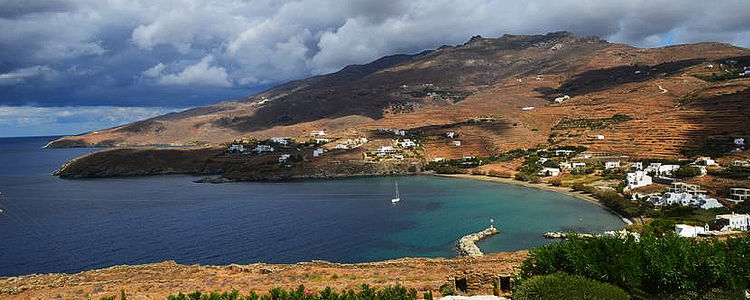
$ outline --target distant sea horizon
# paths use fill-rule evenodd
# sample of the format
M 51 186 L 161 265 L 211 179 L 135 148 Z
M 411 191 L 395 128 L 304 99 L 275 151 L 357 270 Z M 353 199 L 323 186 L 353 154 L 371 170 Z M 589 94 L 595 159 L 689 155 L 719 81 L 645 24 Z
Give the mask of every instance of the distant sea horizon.
M 173 260 L 183 264 L 284 263 L 318 260 L 346 263 L 377 261 L 406 257 L 455 257 L 455 243 L 461 236 L 484 229 L 493 217 L 501 233 L 478 244 L 486 252 L 514 251 L 553 242 L 542 237 L 543 232 L 572 230 L 594 232 L 623 228 L 621 220 L 597 205 L 562 194 L 512 185 L 465 179 L 444 178 L 432 176 L 380 177 L 280 182 L 250 182 L 219 184 L 201 184 L 192 182 L 198 177 L 183 175 L 70 180 L 53 177 L 50 172 L 69 160 L 97 149 L 89 148 L 49 149 L 41 148 L 55 136 L 0 138 L 0 206 L 5 212 L 0 215 L 0 277 L 34 273 L 74 272 L 123 264 L 142 264 Z M 389 203 L 397 180 L 402 201 L 395 205 Z

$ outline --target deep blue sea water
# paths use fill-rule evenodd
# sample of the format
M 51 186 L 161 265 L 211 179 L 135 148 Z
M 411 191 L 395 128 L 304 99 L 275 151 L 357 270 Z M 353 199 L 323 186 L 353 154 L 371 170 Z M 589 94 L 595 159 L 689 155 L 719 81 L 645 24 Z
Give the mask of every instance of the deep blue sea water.
M 0 207 L 6 212 L 0 215 L 0 276 L 52 272 L 72 272 L 121 264 L 137 264 L 174 260 L 180 263 L 220 264 L 265 262 L 284 263 L 317 259 L 338 262 L 362 262 L 404 257 L 453 257 L 456 240 L 466 234 L 486 228 L 492 216 L 502 233 L 479 243 L 484 252 L 491 252 L 524 249 L 550 242 L 541 236 L 546 231 L 576 230 L 597 232 L 621 228 L 623 223 L 617 217 L 590 203 L 557 193 L 498 183 L 427 176 L 359 178 L 353 179 L 253 183 L 197 184 L 193 176 L 164 176 L 110 179 L 64 180 L 49 175 L 53 170 L 66 161 L 94 149 L 41 149 L 51 138 L 0 138 Z M 390 203 L 396 178 L 399 184 L 402 202 L 394 206 Z

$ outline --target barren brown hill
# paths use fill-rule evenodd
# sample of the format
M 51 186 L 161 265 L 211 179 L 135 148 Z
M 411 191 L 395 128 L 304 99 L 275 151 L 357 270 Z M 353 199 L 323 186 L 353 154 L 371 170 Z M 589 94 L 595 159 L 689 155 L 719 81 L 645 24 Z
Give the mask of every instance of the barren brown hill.
M 700 150 L 706 145 L 727 144 L 733 137 L 750 136 L 750 108 L 746 103 L 750 94 L 750 79 L 735 74 L 750 65 L 750 50 L 722 43 L 704 43 L 649 49 L 642 49 L 562 32 L 543 35 L 523 36 L 505 35 L 499 38 L 475 37 L 463 45 L 447 46 L 413 55 L 397 55 L 382 58 L 366 65 L 349 66 L 336 73 L 291 82 L 242 100 L 223 102 L 78 136 L 65 137 L 50 144 L 51 147 L 81 146 L 192 145 L 225 143 L 240 137 L 267 137 L 274 136 L 307 137 L 310 130 L 326 129 L 335 136 L 359 135 L 382 127 L 418 130 L 422 132 L 425 158 L 484 155 L 503 150 L 535 146 L 540 144 L 583 145 L 595 150 L 634 156 L 665 157 L 683 157 Z M 464 144 L 454 148 L 448 140 L 438 138 L 446 130 L 456 131 Z M 563 95 L 572 97 L 558 105 L 552 100 Z M 478 118 L 489 119 L 491 124 L 466 122 Z

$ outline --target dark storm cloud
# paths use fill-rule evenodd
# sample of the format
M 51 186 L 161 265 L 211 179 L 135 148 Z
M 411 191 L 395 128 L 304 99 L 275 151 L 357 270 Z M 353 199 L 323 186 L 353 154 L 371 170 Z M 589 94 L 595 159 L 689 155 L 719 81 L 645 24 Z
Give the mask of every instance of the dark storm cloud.
M 21 0 L 4 0 L 0 2 L 0 18 L 7 18 L 9 19 L 21 17 L 32 14 L 55 12 L 60 12 L 72 9 L 72 4 L 62 0 L 35 1 Z
M 462 43 L 472 35 L 497 36 L 505 33 L 530 34 L 567 30 L 584 35 L 597 35 L 612 41 L 647 47 L 660 46 L 666 41 L 677 43 L 708 41 L 728 42 L 743 46 L 750 46 L 750 1 L 740 0 L 697 1 L 635 0 L 616 1 L 570 0 L 507 1 L 479 0 L 452 1 L 438 0 L 385 1 L 365 0 L 311 0 L 289 1 L 259 0 L 138 0 L 134 1 L 116 0 L 0 0 L 0 80 L 0 105 L 70 106 L 81 105 L 184 107 L 205 104 L 228 98 L 235 99 L 283 81 L 336 70 L 348 64 L 368 62 L 381 56 L 397 53 L 412 53 L 446 44 Z

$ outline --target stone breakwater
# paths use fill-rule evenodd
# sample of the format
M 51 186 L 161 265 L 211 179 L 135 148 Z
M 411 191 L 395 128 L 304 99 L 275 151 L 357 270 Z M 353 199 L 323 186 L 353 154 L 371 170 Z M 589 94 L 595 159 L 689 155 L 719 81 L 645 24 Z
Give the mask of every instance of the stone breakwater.
M 492 235 L 499 233 L 498 229 L 494 227 L 490 227 L 482 231 L 475 233 L 470 234 L 463 237 L 459 240 L 457 245 L 457 249 L 459 256 L 480 257 L 484 255 L 476 244 L 480 240 Z

